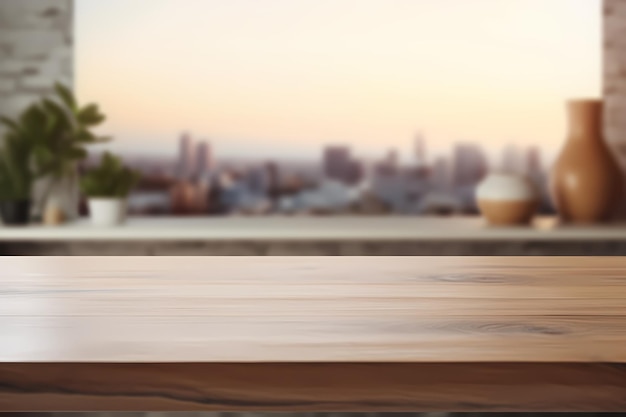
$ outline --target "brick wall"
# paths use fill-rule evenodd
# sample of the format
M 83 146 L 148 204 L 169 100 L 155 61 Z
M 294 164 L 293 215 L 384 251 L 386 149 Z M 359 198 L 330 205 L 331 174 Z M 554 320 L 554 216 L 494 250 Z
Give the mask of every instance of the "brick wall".
M 0 0 L 0 114 L 13 116 L 37 98 L 50 92 L 55 80 L 71 85 L 73 76 L 73 0 Z
M 605 0 L 604 5 L 604 91 L 606 107 L 605 120 L 605 127 L 607 139 L 614 144 L 623 162 L 626 162 L 626 0 Z
M 30 104 L 42 96 L 50 94 L 56 80 L 72 87 L 74 70 L 73 53 L 73 8 L 74 0 L 0 0 L 0 115 L 14 117 Z M 69 219 L 77 216 L 76 204 L 78 196 L 77 186 L 72 183 L 60 184 L 56 192 Z M 34 194 L 35 199 L 40 198 L 46 185 L 46 180 L 41 180 L 36 183 Z M 39 214 L 42 206 L 36 205 L 33 214 Z

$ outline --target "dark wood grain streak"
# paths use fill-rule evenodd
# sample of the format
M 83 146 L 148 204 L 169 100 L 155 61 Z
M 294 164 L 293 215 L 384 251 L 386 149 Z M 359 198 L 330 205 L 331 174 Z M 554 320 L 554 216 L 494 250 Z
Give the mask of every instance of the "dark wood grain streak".
M 626 408 L 626 366 L 615 364 L 572 364 L 502 363 L 480 364 L 457 363 L 401 364 L 375 363 L 366 364 L 348 363 L 291 364 L 287 363 L 233 364 L 180 363 L 178 364 L 5 364 L 0 366 L 0 409 L 4 411 L 82 411 L 86 410 L 119 411 L 161 410 L 166 411 L 234 410 L 275 411 L 516 411 L 619 411 Z

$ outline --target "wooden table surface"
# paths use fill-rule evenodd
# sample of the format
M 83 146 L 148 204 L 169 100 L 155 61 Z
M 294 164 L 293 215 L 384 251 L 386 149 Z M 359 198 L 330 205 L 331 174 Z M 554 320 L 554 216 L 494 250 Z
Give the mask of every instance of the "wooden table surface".
M 492 257 L 284 257 L 52 257 L 0 257 L 0 411 L 118 410 L 289 410 L 416 411 L 439 410 L 537 411 L 541 410 L 614 411 L 626 409 L 626 258 Z

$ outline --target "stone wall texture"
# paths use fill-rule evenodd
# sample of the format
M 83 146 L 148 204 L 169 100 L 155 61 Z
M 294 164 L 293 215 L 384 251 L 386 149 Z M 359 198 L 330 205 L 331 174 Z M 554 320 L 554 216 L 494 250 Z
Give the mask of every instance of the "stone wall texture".
M 51 92 L 55 81 L 59 81 L 71 86 L 73 79 L 73 0 L 0 0 L 0 115 L 14 116 L 34 100 Z
M 68 86 L 73 87 L 74 62 L 73 57 L 73 14 L 74 0 L 0 0 L 0 115 L 14 117 L 30 104 L 43 96 L 51 95 L 55 82 L 60 82 Z M 77 201 L 78 190 L 76 186 L 63 186 L 58 189 L 59 197 L 64 203 L 63 207 L 69 219 L 77 216 L 77 210 L 73 202 Z M 47 181 L 42 179 L 35 184 L 34 198 L 40 198 Z M 41 207 L 36 206 L 33 214 L 38 214 Z M 1 126 L 0 134 L 4 133 Z
M 607 138 L 614 146 L 620 157 L 622 163 L 626 163 L 626 0 L 604 0 L 604 80 L 605 118 L 605 129 Z

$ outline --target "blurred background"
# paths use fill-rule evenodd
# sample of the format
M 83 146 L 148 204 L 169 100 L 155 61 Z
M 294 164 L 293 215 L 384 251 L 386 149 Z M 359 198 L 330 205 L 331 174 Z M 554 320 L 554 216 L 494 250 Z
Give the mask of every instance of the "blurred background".
M 31 228 L 1 228 L 0 252 L 10 254 L 226 254 L 409 255 L 424 254 L 626 254 L 622 229 L 595 222 L 578 231 L 562 230 L 547 187 L 555 159 L 568 140 L 567 99 L 584 97 L 602 99 L 605 142 L 620 162 L 625 161 L 626 137 L 626 3 L 620 0 L 334 0 L 232 0 L 0 0 L 0 114 L 16 121 L 27 107 L 46 97 L 55 97 L 55 81 L 71 87 L 80 104 L 94 103 L 107 118 L 92 131 L 114 138 L 106 144 L 91 145 L 76 159 L 79 176 L 67 175 L 57 196 L 44 201 L 33 186 L 33 215 L 20 220 Z M 99 166 L 104 151 L 112 152 L 142 177 L 126 193 L 111 192 L 132 215 L 124 228 L 93 228 L 78 215 L 96 220 L 78 180 Z M 488 228 L 476 205 L 476 187 L 491 173 L 510 173 L 519 195 L 522 177 L 537 190 L 536 220 L 522 230 Z M 123 223 L 123 219 L 108 217 L 111 226 Z M 496 194 L 507 195 L 508 187 L 500 185 Z M 61 227 L 39 228 L 42 223 Z
M 76 0 L 75 5 L 75 70 L 77 95 L 81 100 L 98 103 L 109 118 L 100 131 L 116 138 L 106 149 L 118 152 L 130 166 L 141 171 L 143 180 L 129 198 L 130 213 L 155 215 L 282 214 L 325 214 L 342 213 L 446 215 L 475 213 L 474 188 L 490 169 L 529 176 L 541 192 L 541 213 L 553 213 L 545 186 L 548 170 L 566 135 L 565 100 L 574 97 L 601 97 L 602 88 L 601 0 L 469 0 L 364 0 L 319 1 L 315 0 L 177 0 Z M 92 165 L 100 157 L 94 151 Z

